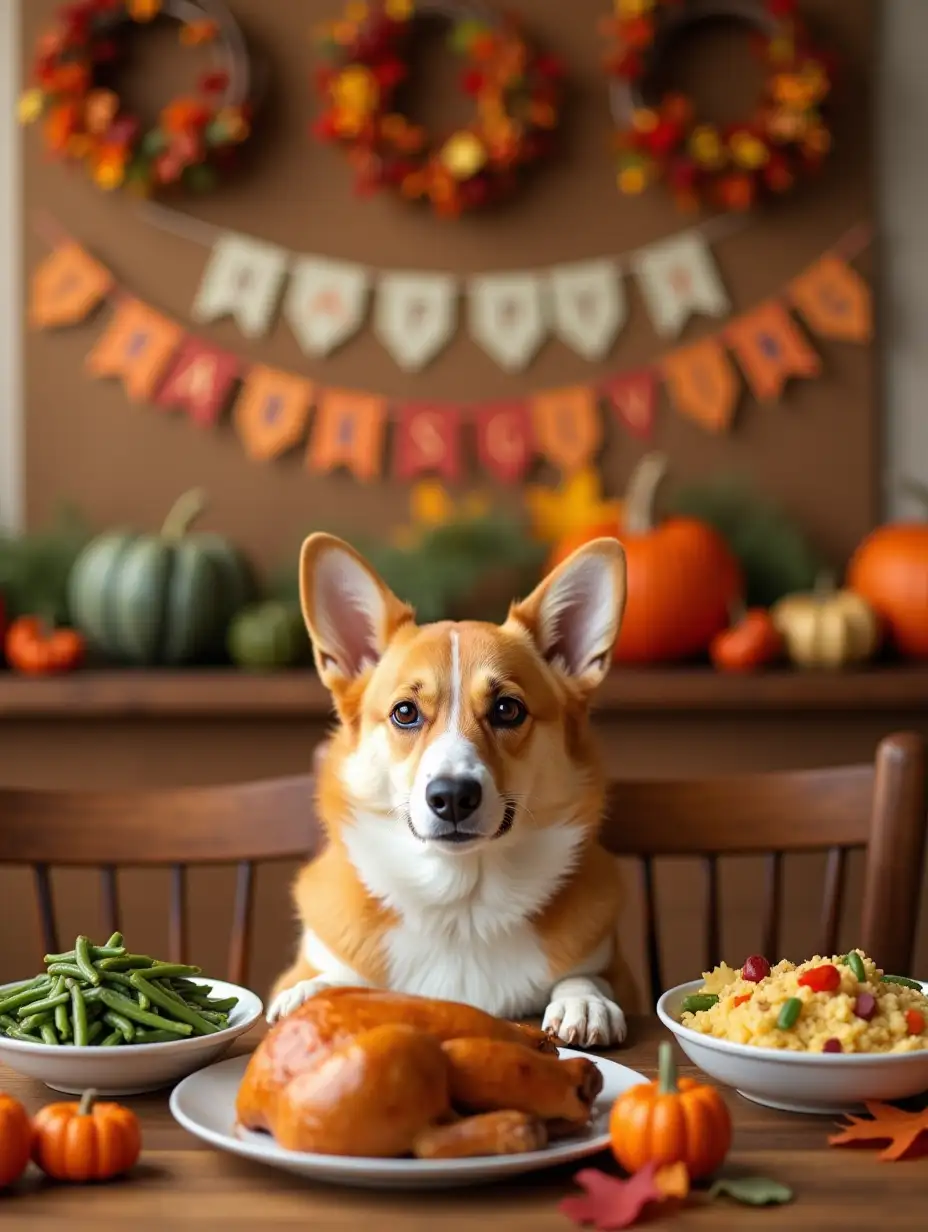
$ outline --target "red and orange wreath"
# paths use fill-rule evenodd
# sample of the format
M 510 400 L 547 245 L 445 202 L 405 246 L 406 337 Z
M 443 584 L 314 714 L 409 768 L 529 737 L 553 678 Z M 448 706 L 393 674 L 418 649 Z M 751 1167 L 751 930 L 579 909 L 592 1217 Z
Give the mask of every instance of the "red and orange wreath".
M 612 107 L 618 130 L 618 182 L 621 192 L 635 195 L 657 181 L 667 184 L 681 207 L 690 210 L 704 205 L 725 210 L 748 210 L 764 197 L 785 193 L 803 176 L 817 169 L 831 150 L 832 136 L 824 115 L 832 84 L 831 62 L 813 43 L 797 12 L 797 0 L 714 0 L 704 5 L 683 0 L 614 0 L 614 15 L 603 24 L 612 45 L 605 64 L 612 83 Z M 756 47 L 768 73 L 755 113 L 742 122 L 721 126 L 701 121 L 690 98 L 674 91 L 654 100 L 649 89 L 667 42 L 697 22 L 722 16 L 747 22 L 756 31 Z
M 318 43 L 326 64 L 317 75 L 317 88 L 325 107 L 313 129 L 320 140 L 342 145 L 356 171 L 356 189 L 364 195 L 392 187 L 410 200 L 427 200 L 441 217 L 453 217 L 500 201 L 515 190 L 522 172 L 550 153 L 560 114 L 562 69 L 554 57 L 535 54 L 513 25 L 486 18 L 463 6 L 432 0 L 354 0 L 340 19 L 323 27 Z M 473 121 L 435 142 L 422 126 L 411 123 L 399 108 L 398 96 L 409 75 L 408 54 L 420 18 L 440 18 L 448 24 L 451 45 L 463 58 L 462 88 L 475 102 Z
M 208 7 L 190 0 L 78 0 L 61 8 L 56 24 L 39 39 L 32 71 L 32 85 L 20 99 L 20 119 L 27 124 L 41 119 L 45 146 L 51 157 L 86 167 L 97 186 L 110 191 L 125 185 L 142 196 L 177 186 L 201 192 L 212 187 L 250 131 L 249 68 L 246 48 L 238 27 L 226 11 L 211 3 Z M 185 47 L 214 45 L 219 55 L 216 68 L 201 75 L 196 94 L 171 101 L 149 127 L 124 107 L 113 78 L 124 60 L 130 34 L 162 15 L 180 21 L 180 42 Z

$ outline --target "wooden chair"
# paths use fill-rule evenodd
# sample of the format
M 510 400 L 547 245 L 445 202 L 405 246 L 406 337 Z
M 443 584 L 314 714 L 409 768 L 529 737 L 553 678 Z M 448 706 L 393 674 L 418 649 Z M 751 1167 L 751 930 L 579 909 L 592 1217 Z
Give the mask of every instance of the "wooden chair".
M 255 870 L 256 864 L 307 859 L 320 848 L 323 835 L 315 817 L 313 777 L 308 775 L 226 786 L 146 792 L 109 793 L 0 789 L 0 865 L 31 866 L 45 952 L 60 952 L 50 872 L 51 867 L 100 868 L 105 927 L 112 933 L 120 928 L 116 868 L 169 867 L 171 871 L 169 954 L 171 961 L 186 961 L 187 949 L 186 871 L 189 867 L 225 864 L 238 865 L 228 959 L 228 979 L 236 984 L 246 984 Z
M 779 955 L 779 925 L 782 894 L 782 856 L 787 853 L 828 851 L 818 952 L 832 955 L 836 949 L 844 891 L 847 852 L 858 847 L 867 850 L 860 932 L 861 945 L 885 970 L 910 975 L 918 916 L 928 805 L 926 801 L 925 745 L 915 732 L 889 735 L 878 746 L 874 764 L 798 772 L 728 776 L 694 781 L 620 781 L 612 785 L 602 841 L 615 855 L 638 858 L 642 874 L 648 975 L 652 1002 L 664 988 L 654 882 L 654 858 L 674 856 L 703 857 L 706 881 L 705 970 L 720 961 L 720 914 L 718 857 L 764 853 L 766 866 L 763 918 L 763 952 L 771 959 Z

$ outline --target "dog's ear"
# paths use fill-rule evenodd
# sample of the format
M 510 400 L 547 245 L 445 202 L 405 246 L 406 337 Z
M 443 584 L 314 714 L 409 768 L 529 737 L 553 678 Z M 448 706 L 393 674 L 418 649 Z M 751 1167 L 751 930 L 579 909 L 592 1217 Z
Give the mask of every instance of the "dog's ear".
M 307 538 L 302 547 L 300 561 L 300 589 L 302 612 L 313 646 L 317 669 L 324 684 L 332 691 L 356 679 L 377 662 L 397 629 L 414 621 L 413 611 L 396 597 L 366 561 L 350 545 L 331 535 L 316 533 Z
M 549 574 L 526 600 L 512 606 L 509 617 L 529 632 L 543 658 L 587 693 L 600 684 L 610 670 L 614 646 L 619 633 L 626 597 L 626 566 L 624 549 L 616 539 L 601 538 L 581 547 Z

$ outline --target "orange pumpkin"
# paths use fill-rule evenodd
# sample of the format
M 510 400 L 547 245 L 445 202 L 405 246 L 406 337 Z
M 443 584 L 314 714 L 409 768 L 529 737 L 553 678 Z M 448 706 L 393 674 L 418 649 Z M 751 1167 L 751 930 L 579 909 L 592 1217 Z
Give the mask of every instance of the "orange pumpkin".
M 567 534 L 555 544 L 547 561 L 546 572 L 550 572 L 581 547 L 599 538 L 611 538 L 620 539 L 622 529 L 616 521 L 596 522 Z
M 141 1148 L 141 1134 L 138 1119 L 131 1110 L 115 1103 L 94 1103 L 95 1091 L 86 1091 L 80 1102 L 61 1102 L 48 1105 L 41 1109 L 33 1120 L 34 1141 L 33 1160 L 47 1176 L 60 1181 L 82 1182 L 107 1180 L 129 1171 L 138 1160 Z
M 665 456 L 650 453 L 641 460 L 631 478 L 625 500 L 625 519 L 620 538 L 626 550 L 627 592 L 625 612 L 615 654 L 616 662 L 642 664 L 677 661 L 705 652 L 714 636 L 727 627 L 731 608 L 742 598 L 743 582 L 740 565 L 721 535 L 708 525 L 692 517 L 674 517 L 655 524 L 655 496 L 668 466 Z
M 708 1176 L 723 1163 L 731 1146 L 732 1124 L 728 1108 L 719 1091 L 692 1078 L 677 1079 L 671 1043 L 663 1041 L 659 1053 L 659 1076 L 656 1081 L 631 1087 L 616 1100 L 610 1115 L 610 1136 L 613 1153 L 622 1167 L 632 1175 L 650 1162 L 659 1168 L 683 1162 L 692 1181 Z
M 849 588 L 868 601 L 882 621 L 900 652 L 909 658 L 928 659 L 928 523 L 911 522 L 890 524 L 877 528 L 859 544 L 848 566 L 846 582 Z M 928 486 L 909 484 L 908 488 L 922 498 L 928 510 Z
M 31 616 L 24 616 L 14 621 L 7 631 L 5 641 L 5 656 L 10 667 L 24 674 L 35 675 L 59 674 L 70 671 L 80 666 L 84 659 L 86 647 L 84 636 L 71 628 L 46 629 L 41 620 Z
M 727 629 L 716 635 L 709 647 L 710 657 L 715 667 L 720 671 L 743 672 L 755 670 L 775 662 L 783 654 L 784 642 L 770 615 L 765 609 L 755 608 L 747 611 Z
M 32 1141 L 32 1128 L 29 1116 L 22 1104 L 11 1096 L 0 1092 L 0 1190 L 16 1182 L 25 1170 L 31 1157 Z

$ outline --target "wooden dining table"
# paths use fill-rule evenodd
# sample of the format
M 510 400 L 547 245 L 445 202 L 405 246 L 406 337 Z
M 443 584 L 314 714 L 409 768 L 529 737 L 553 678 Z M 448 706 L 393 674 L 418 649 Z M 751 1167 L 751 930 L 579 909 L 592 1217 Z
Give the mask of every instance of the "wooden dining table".
M 50 1183 L 31 1168 L 24 1180 L 0 1196 L 0 1229 L 72 1232 L 125 1229 L 188 1232 L 300 1228 L 310 1232 L 566 1232 L 574 1225 L 557 1209 L 561 1199 L 576 1190 L 572 1177 L 583 1166 L 621 1175 L 607 1153 L 568 1167 L 526 1175 L 518 1180 L 474 1188 L 425 1192 L 375 1191 L 318 1185 L 214 1149 L 183 1130 L 171 1117 L 166 1092 L 124 1099 L 142 1120 L 143 1154 L 136 1168 L 125 1178 L 99 1185 L 77 1186 Z M 828 1147 L 827 1140 L 835 1125 L 832 1118 L 782 1113 L 760 1107 L 725 1089 L 734 1124 L 733 1146 L 721 1176 L 763 1176 L 784 1183 L 795 1191 L 792 1203 L 756 1209 L 719 1198 L 711 1202 L 698 1190 L 684 1206 L 650 1208 L 641 1226 L 650 1228 L 711 1229 L 715 1232 L 890 1232 L 928 1229 L 928 1157 L 894 1163 L 880 1162 L 877 1150 Z M 648 1076 L 655 1075 L 659 1040 L 666 1037 L 656 1018 L 633 1020 L 628 1041 L 612 1058 Z M 30 1111 L 64 1097 L 0 1065 L 0 1089 L 22 1100 Z M 252 1050 L 260 1038 L 261 1026 L 237 1043 L 231 1056 Z M 677 1051 L 681 1075 L 698 1073 Z

